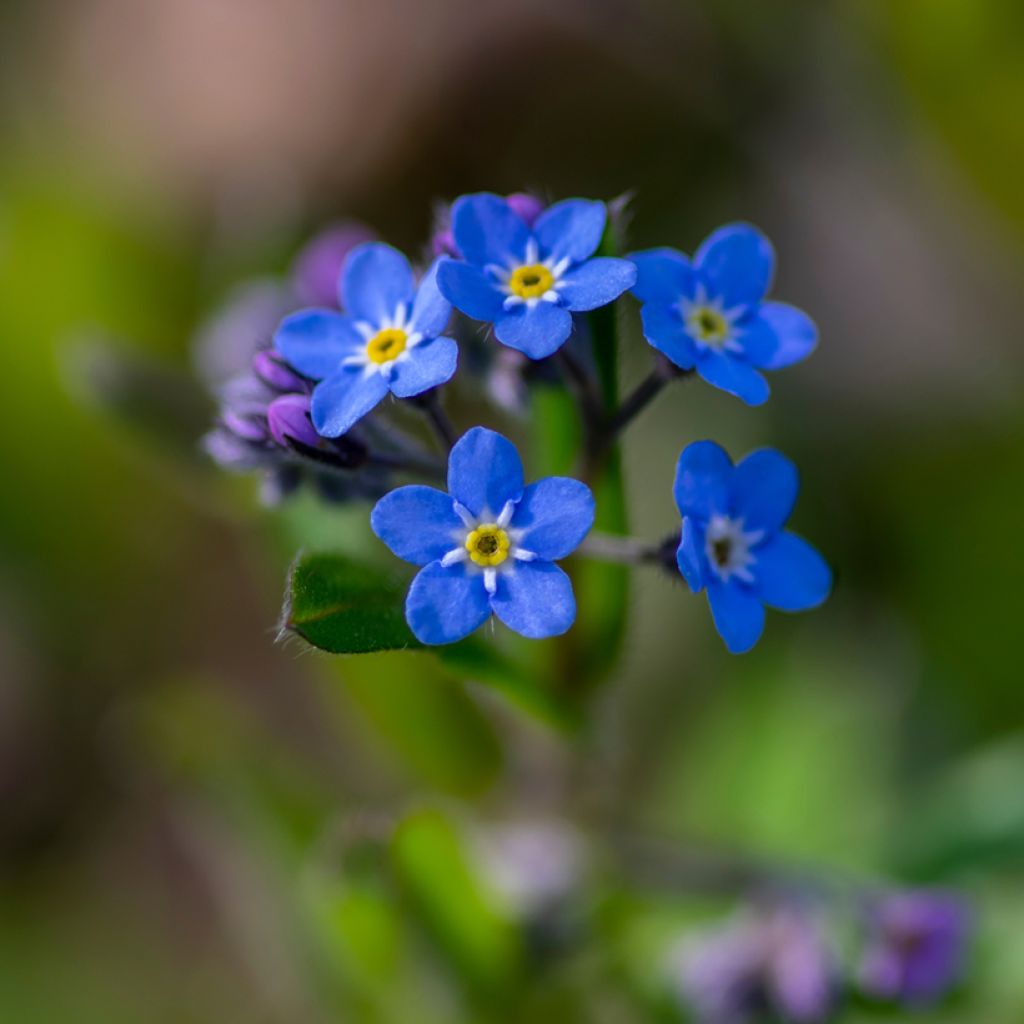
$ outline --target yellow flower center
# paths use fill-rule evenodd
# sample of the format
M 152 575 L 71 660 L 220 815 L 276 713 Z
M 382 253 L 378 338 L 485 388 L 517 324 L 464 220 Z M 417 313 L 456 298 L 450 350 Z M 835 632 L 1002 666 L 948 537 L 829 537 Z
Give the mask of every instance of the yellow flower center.
M 517 267 L 510 276 L 508 284 L 513 294 L 523 299 L 537 298 L 542 296 L 551 289 L 554 284 L 554 278 L 550 270 L 542 264 L 533 264 Z
M 712 347 L 722 346 L 728 338 L 730 330 L 729 323 L 722 313 L 715 309 L 705 306 L 701 306 L 691 311 L 687 318 L 687 324 L 689 329 L 698 340 Z
M 368 341 L 366 348 L 367 357 L 374 363 L 381 364 L 392 361 L 406 349 L 407 335 L 405 331 L 399 328 L 388 328 L 380 331 Z
M 499 565 L 507 559 L 510 546 L 510 540 L 507 532 L 496 524 L 481 524 L 469 533 L 465 542 L 465 546 L 473 562 L 479 566 L 490 567 Z

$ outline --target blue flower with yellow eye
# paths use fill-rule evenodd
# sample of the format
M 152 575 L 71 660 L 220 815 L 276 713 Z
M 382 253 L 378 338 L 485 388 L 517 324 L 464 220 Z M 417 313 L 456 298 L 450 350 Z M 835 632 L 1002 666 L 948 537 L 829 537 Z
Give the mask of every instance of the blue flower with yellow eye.
M 498 341 L 537 360 L 552 355 L 567 340 L 573 329 L 573 313 L 593 310 L 613 301 L 635 284 L 636 268 L 627 260 L 607 257 L 592 258 L 602 239 L 607 217 L 604 203 L 579 199 L 567 200 L 548 207 L 530 226 L 506 199 L 488 192 L 460 197 L 452 206 L 451 230 L 456 248 L 463 258 L 441 264 L 438 279 L 441 291 L 455 307 L 473 319 L 492 323 Z
M 438 262 L 432 265 L 417 286 L 409 261 L 398 251 L 383 243 L 366 243 L 353 250 L 346 261 L 339 281 L 343 313 L 324 309 L 303 310 L 284 319 L 275 336 L 275 346 L 287 362 L 305 376 L 318 382 L 311 399 L 311 418 L 319 435 L 333 438 L 343 435 L 390 392 L 400 398 L 413 397 L 448 381 L 456 370 L 458 351 L 455 342 L 442 334 L 451 316 L 451 307 L 437 287 Z
M 641 313 L 644 335 L 650 344 L 682 370 L 694 370 L 708 383 L 740 398 L 750 406 L 765 403 L 771 391 L 760 370 L 777 370 L 806 358 L 817 345 L 817 330 L 812 320 L 800 310 L 784 303 L 764 301 L 774 274 L 775 255 L 769 239 L 749 225 L 733 224 L 718 229 L 701 244 L 692 260 L 672 248 L 653 249 L 631 255 L 639 273 L 632 293 L 643 303 Z
M 575 601 L 570 578 L 554 563 L 573 552 L 594 524 L 594 500 L 587 485 L 569 478 L 545 478 L 526 486 L 520 458 L 512 442 L 490 430 L 475 426 L 455 444 L 448 459 L 448 493 L 421 484 L 402 487 L 381 498 L 371 513 L 372 530 L 399 558 L 423 567 L 412 582 L 406 601 L 406 619 L 421 643 L 436 645 L 461 640 L 494 615 L 513 631 L 533 639 L 563 634 L 575 621 Z
M 806 611 L 824 602 L 831 588 L 831 571 L 819 553 L 805 541 L 783 528 L 794 506 L 798 489 L 797 472 L 792 462 L 774 449 L 756 450 L 734 466 L 726 451 L 712 441 L 698 441 L 685 448 L 679 459 L 673 493 L 683 521 L 676 564 L 694 593 L 706 588 L 715 626 L 732 653 L 742 653 L 754 646 L 764 629 L 764 605 L 785 611 Z

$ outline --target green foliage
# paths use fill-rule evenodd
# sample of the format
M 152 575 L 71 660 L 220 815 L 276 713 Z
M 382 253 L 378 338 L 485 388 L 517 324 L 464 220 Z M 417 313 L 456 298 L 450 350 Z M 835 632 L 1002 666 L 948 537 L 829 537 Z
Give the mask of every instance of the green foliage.
M 331 653 L 350 654 L 402 649 L 421 646 L 409 630 L 402 609 L 404 588 L 400 580 L 371 567 L 358 564 L 345 556 L 333 554 L 301 555 L 290 572 L 281 629 L 293 632 L 314 646 Z
M 477 994 L 491 996 L 510 992 L 521 968 L 521 951 L 516 930 L 500 913 L 474 873 L 454 824 L 438 811 L 424 810 L 409 815 L 396 830 L 391 852 L 395 873 L 406 895 L 453 966 Z
M 558 699 L 549 678 L 503 647 L 497 637 L 471 637 L 457 644 L 427 649 L 411 633 L 404 618 L 403 605 L 407 582 L 341 554 L 314 554 L 301 556 L 291 570 L 282 619 L 282 631 L 294 633 L 315 647 L 332 654 L 360 654 L 407 650 L 431 654 L 441 663 L 434 668 L 421 664 L 410 685 L 421 690 L 432 676 L 448 682 L 455 678 L 470 680 L 495 689 L 529 713 L 559 729 L 570 730 L 578 723 L 578 709 Z M 375 661 L 368 685 L 372 686 L 387 675 Z M 365 673 L 350 667 L 347 676 L 358 686 Z M 397 705 L 407 709 L 408 700 L 418 700 L 418 694 L 412 690 Z M 423 722 L 417 722 L 410 739 L 424 736 Z M 391 678 L 391 686 L 400 685 L 398 671 Z M 390 718 L 385 707 L 378 706 L 378 711 Z

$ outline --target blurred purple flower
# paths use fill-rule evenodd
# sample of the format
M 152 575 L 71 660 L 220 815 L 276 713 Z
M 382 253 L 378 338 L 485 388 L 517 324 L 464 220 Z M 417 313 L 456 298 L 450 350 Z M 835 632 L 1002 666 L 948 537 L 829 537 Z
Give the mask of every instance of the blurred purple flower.
M 701 941 L 685 945 L 677 963 L 680 991 L 701 1024 L 744 1024 L 768 1016 L 798 1024 L 813 1024 L 827 1020 L 836 1004 L 838 970 L 836 960 L 817 923 L 810 916 L 794 909 L 778 909 L 739 920 Z
M 585 854 L 581 836 L 571 825 L 555 820 L 537 819 L 480 828 L 475 834 L 475 848 L 482 871 L 489 883 L 513 914 L 519 917 L 533 917 L 570 898 L 580 883 L 585 866 Z
M 288 280 L 261 278 L 242 282 L 233 289 L 199 330 L 194 343 L 195 362 L 201 376 L 211 388 L 218 388 L 236 375 L 248 372 L 253 355 L 269 347 L 275 331 L 284 317 L 307 305 L 325 305 L 336 310 L 339 306 L 338 287 L 341 265 L 351 249 L 362 242 L 374 237 L 369 228 L 355 222 L 339 222 L 326 228 L 312 238 L 294 259 Z
M 342 265 L 350 252 L 358 245 L 375 239 L 376 235 L 366 226 L 354 221 L 343 221 L 328 226 L 307 243 L 294 260 L 292 274 L 293 285 L 299 304 L 339 308 L 339 283 Z
M 959 978 L 965 958 L 971 927 L 970 913 L 962 901 L 953 895 L 941 892 L 920 890 L 891 893 L 871 908 L 868 937 L 858 972 L 860 986 L 866 994 L 879 999 L 897 1001 L 910 1005 L 928 1005 L 943 996 Z

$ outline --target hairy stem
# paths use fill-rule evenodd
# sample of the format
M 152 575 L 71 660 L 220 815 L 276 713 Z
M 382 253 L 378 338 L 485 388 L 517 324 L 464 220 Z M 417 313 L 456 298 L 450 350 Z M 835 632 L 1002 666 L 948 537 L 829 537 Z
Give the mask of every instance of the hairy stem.
M 446 452 L 450 451 L 456 442 L 457 436 L 456 430 L 441 406 L 438 392 L 436 389 L 424 395 L 417 403 L 425 414 L 437 438 Z
M 606 422 L 604 432 L 612 438 L 617 437 L 652 401 L 672 379 L 694 373 L 692 370 L 681 370 L 660 354 L 657 354 L 655 364 L 651 371 L 625 399 Z
M 568 349 L 565 344 L 557 351 L 556 356 L 570 388 L 579 404 L 585 431 L 588 438 L 592 437 L 599 426 L 602 417 L 601 402 L 592 376 Z

